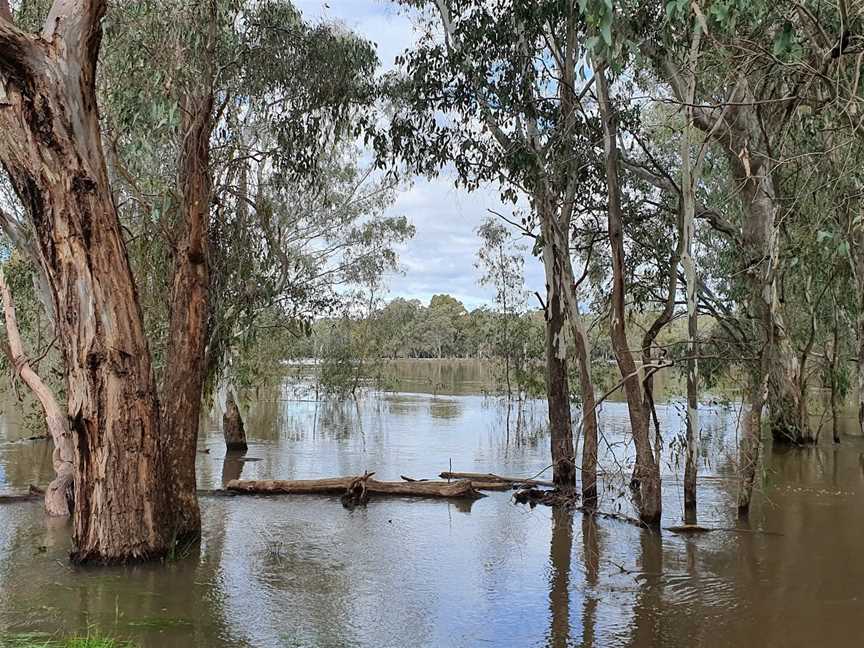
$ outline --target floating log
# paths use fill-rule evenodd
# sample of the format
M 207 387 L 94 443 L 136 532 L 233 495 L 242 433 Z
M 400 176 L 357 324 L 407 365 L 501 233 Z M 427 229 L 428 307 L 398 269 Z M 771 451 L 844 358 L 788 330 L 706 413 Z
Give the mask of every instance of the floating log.
M 227 485 L 227 490 L 238 493 L 255 494 L 314 494 L 345 495 L 364 475 L 310 480 L 232 480 Z M 365 489 L 368 493 L 384 495 L 415 497 L 476 499 L 484 496 L 474 488 L 470 480 L 463 480 L 452 482 L 433 481 L 411 482 L 390 482 L 371 479 L 365 479 Z
M 698 534 L 721 530 L 721 529 L 705 527 L 697 524 L 687 524 L 676 526 L 664 527 L 664 529 L 673 533 L 684 534 Z
M 34 490 L 32 485 L 28 492 L 22 493 L 0 493 L 0 504 L 9 504 L 42 499 L 44 496 L 44 492 L 39 489 Z
M 485 473 L 443 472 L 439 475 L 441 479 L 467 479 L 473 482 L 498 483 L 532 486 L 537 486 L 554 487 L 554 483 L 550 481 L 529 479 L 516 477 L 499 476 L 495 474 Z
M 475 490 L 482 491 L 505 491 L 515 489 L 517 485 L 511 482 L 501 481 L 488 482 L 469 480 Z M 401 479 L 410 483 L 419 483 L 428 482 L 431 480 L 425 479 L 415 479 L 401 474 Z

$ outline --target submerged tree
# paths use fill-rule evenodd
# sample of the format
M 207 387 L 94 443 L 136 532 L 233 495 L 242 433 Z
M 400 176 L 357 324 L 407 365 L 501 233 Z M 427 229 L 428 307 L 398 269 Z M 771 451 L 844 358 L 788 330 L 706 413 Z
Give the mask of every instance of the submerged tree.
M 457 182 L 471 190 L 483 183 L 497 183 L 505 200 L 527 199 L 531 208 L 526 227 L 539 232 L 536 252 L 542 256 L 546 275 L 546 381 L 555 485 L 568 492 L 575 487 L 576 470 L 567 373 L 567 336 L 572 336 L 579 372 L 585 444 L 582 471 L 584 496 L 589 504 L 596 500 L 596 414 L 588 342 L 579 313 L 576 280 L 571 261 L 570 231 L 581 204 L 592 193 L 585 172 L 591 135 L 586 133 L 586 117 L 579 104 L 583 96 L 577 72 L 583 60 L 581 39 L 584 31 L 577 3 L 509 1 L 495 8 L 481 1 L 418 0 L 402 2 L 419 9 L 428 29 L 416 47 L 400 58 L 404 75 L 393 85 L 397 111 L 390 129 L 393 151 L 422 173 L 434 175 L 450 164 L 455 169 Z
M 168 551 L 173 535 L 173 518 L 166 484 L 171 480 L 165 445 L 159 433 L 159 405 L 136 287 L 132 276 L 109 183 L 101 139 L 95 87 L 96 69 L 106 2 L 57 0 L 49 12 L 41 36 L 33 36 L 14 25 L 8 2 L 0 3 L 0 70 L 2 89 L 0 159 L 31 219 L 39 246 L 39 259 L 50 284 L 67 373 L 68 414 L 75 439 L 76 457 L 74 534 L 77 560 L 113 561 L 161 556 Z
M 33 228 L 40 262 L 48 279 L 66 367 L 71 428 L 76 443 L 75 560 L 109 562 L 156 557 L 165 554 L 176 541 L 197 536 L 200 524 L 195 486 L 195 449 L 204 385 L 237 345 L 236 336 L 269 306 L 304 294 L 294 279 L 334 250 L 326 236 L 310 244 L 305 256 L 293 256 L 286 240 L 293 232 L 272 217 L 286 190 L 313 179 L 336 145 L 357 135 L 358 116 L 373 97 L 365 90 L 375 59 L 370 46 L 352 35 L 326 26 L 308 27 L 289 3 L 201 2 L 184 7 L 156 2 L 117 8 L 105 57 L 105 78 L 97 87 L 107 109 L 109 165 L 106 161 L 97 98 L 96 70 L 106 3 L 57 0 L 49 13 L 42 36 L 34 37 L 14 25 L 8 3 L 0 4 L 0 72 L 2 76 L 0 158 Z M 403 218 L 368 222 L 339 220 L 347 246 L 335 248 L 346 268 L 385 267 L 395 257 L 382 232 L 408 231 Z M 226 211 L 241 214 L 233 232 L 267 242 L 271 261 L 278 256 L 282 275 L 257 264 L 252 275 L 225 269 L 221 249 L 240 250 L 215 237 L 226 232 Z M 144 319 L 122 232 L 134 231 L 135 265 L 148 271 L 141 277 L 147 304 L 162 304 Z M 319 308 L 328 298 L 307 294 L 283 313 Z M 146 330 L 153 331 L 159 382 L 155 378 Z M 219 310 L 233 289 L 243 294 L 233 310 Z M 334 218 L 331 197 L 324 195 L 322 218 Z M 242 189 L 252 184 L 245 169 L 257 174 L 254 194 Z M 154 47 L 154 56 L 144 62 L 141 47 Z M 383 250 L 374 263 L 362 250 Z M 32 6 L 26 6 L 21 17 L 32 22 Z M 173 295 L 166 310 L 164 294 Z

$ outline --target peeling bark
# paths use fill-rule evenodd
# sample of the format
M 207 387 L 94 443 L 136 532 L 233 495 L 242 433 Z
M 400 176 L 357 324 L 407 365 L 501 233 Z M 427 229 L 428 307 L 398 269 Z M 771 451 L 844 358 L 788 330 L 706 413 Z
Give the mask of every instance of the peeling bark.
M 761 338 L 768 346 L 770 423 L 775 443 L 814 443 L 815 436 L 809 425 L 798 358 L 788 336 L 777 292 L 777 271 L 779 263 L 778 207 L 772 172 L 777 163 L 763 148 L 770 147 L 764 125 L 771 122 L 772 115 L 761 115 L 759 111 L 767 109 L 753 94 L 753 81 L 743 72 L 731 90 L 726 104 L 716 108 L 693 106 L 693 123 L 721 147 L 729 163 L 733 180 L 744 210 L 744 219 L 740 237 L 735 237 L 745 261 L 745 277 L 749 285 L 751 314 L 761 323 Z M 661 59 L 658 63 L 678 100 L 689 105 L 682 76 L 669 59 Z M 786 110 L 781 101 L 769 104 L 775 109 Z
M 554 397 L 557 425 L 552 427 L 553 478 L 557 467 L 559 472 L 555 484 L 557 488 L 575 489 L 575 445 L 570 421 L 569 386 L 566 365 L 566 330 L 572 335 L 579 372 L 580 392 L 582 400 L 582 429 L 583 435 L 582 474 L 583 500 L 588 507 L 596 504 L 597 423 L 595 394 L 590 369 L 590 348 L 579 311 L 568 240 L 569 220 L 564 214 L 562 223 L 555 212 L 547 206 L 541 213 L 541 225 L 544 243 L 543 257 L 547 291 L 546 309 L 547 327 L 546 331 L 547 375 L 556 376 L 557 387 L 551 392 L 547 378 L 547 398 L 549 402 L 551 423 Z M 566 412 L 561 404 L 566 393 Z M 544 204 L 542 199 L 537 199 L 538 204 Z
M 34 225 L 42 266 L 50 284 L 67 375 L 68 417 L 75 444 L 75 469 L 74 561 L 118 562 L 164 556 L 171 544 L 171 516 L 166 484 L 170 475 L 159 429 L 159 407 L 141 310 L 109 185 L 102 147 L 94 81 L 105 1 L 58 0 L 51 9 L 42 39 L 24 33 L 8 21 L 0 20 L 0 73 L 6 84 L 6 104 L 0 108 L 0 159 Z
M 576 482 L 575 465 L 575 451 L 572 432 L 569 387 L 567 369 L 565 327 L 566 322 L 560 292 L 553 288 L 547 288 L 545 350 L 546 348 L 546 387 L 551 438 L 551 452 L 553 467 L 553 480 L 559 489 L 574 490 Z M 544 249 L 544 258 L 553 255 L 553 251 Z M 553 283 L 558 281 L 557 272 L 553 270 Z

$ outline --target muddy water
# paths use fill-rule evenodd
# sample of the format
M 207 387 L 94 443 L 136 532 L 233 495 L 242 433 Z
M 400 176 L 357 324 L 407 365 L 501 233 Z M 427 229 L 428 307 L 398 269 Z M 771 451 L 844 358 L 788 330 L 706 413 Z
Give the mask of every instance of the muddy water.
M 506 493 L 494 493 L 470 505 L 435 501 L 379 500 L 349 512 L 334 498 L 202 498 L 203 536 L 201 545 L 165 564 L 104 570 L 71 568 L 65 559 L 70 547 L 68 524 L 46 521 L 37 502 L 0 505 L 0 637 L 49 636 L 92 629 L 131 640 L 144 647 L 229 646 L 515 646 L 637 646 L 859 646 L 864 644 L 864 467 L 864 440 L 846 436 L 841 445 L 769 455 L 751 527 L 684 538 L 667 532 L 657 536 L 614 520 L 595 521 L 563 512 L 514 506 Z M 549 464 L 542 402 L 512 408 L 478 395 L 389 394 L 344 404 L 289 401 L 286 390 L 281 398 L 255 403 L 246 419 L 251 444 L 246 458 L 226 457 L 217 425 L 211 422 L 200 440 L 199 486 L 216 489 L 228 478 L 333 476 L 375 470 L 380 478 L 429 477 L 444 469 L 534 474 Z M 740 429 L 737 409 L 714 406 L 703 408 L 699 522 L 716 527 L 734 528 L 734 440 Z M 45 483 L 50 473 L 50 452 L 45 442 L 14 442 L 21 433 L 13 418 L 0 419 L 0 492 L 19 491 L 31 483 Z M 620 495 L 632 451 L 625 436 L 626 413 L 623 405 L 608 402 L 602 412 L 605 485 L 602 508 L 628 510 Z M 666 433 L 664 523 L 680 521 L 682 498 L 678 471 L 681 407 L 673 403 L 659 408 Z

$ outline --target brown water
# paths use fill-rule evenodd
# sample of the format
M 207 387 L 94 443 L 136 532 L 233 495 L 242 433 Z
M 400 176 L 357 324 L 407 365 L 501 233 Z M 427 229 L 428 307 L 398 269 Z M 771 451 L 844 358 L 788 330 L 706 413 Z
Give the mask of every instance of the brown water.
M 778 453 L 768 456 L 750 530 L 681 537 L 665 531 L 660 537 L 620 522 L 512 505 L 508 493 L 494 493 L 470 505 L 439 501 L 377 500 L 348 512 L 335 497 L 202 498 L 203 538 L 199 548 L 166 564 L 110 569 L 71 568 L 66 559 L 70 547 L 68 524 L 45 520 L 38 502 L 0 505 L 0 645 L 24 634 L 86 633 L 88 628 L 133 640 L 143 647 L 230 646 L 418 646 L 637 646 L 859 646 L 864 644 L 864 497 L 864 439 L 845 437 L 842 445 Z M 344 404 L 289 401 L 284 397 L 255 404 L 247 420 L 251 446 L 245 462 L 225 455 L 219 430 L 211 423 L 202 436 L 198 475 L 201 488 L 218 488 L 224 480 L 241 477 L 314 478 L 376 470 L 380 478 L 431 477 L 452 465 L 455 470 L 534 474 L 549 465 L 542 402 L 509 409 L 499 401 L 475 395 L 389 394 Z M 715 527 L 734 527 L 734 441 L 739 423 L 736 408 L 703 407 L 699 522 Z M 0 492 L 19 491 L 31 483 L 45 483 L 50 475 L 50 451 L 45 442 L 14 442 L 21 433 L 13 418 L 0 419 Z M 608 402 L 601 413 L 608 487 L 601 508 L 612 511 L 629 507 L 618 495 L 630 457 L 624 406 Z M 670 447 L 664 455 L 664 524 L 679 523 L 682 500 L 674 440 L 681 430 L 681 406 L 674 403 L 659 408 Z

